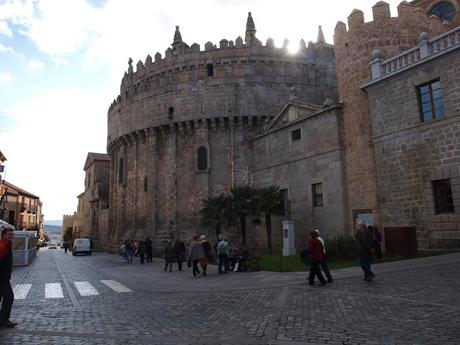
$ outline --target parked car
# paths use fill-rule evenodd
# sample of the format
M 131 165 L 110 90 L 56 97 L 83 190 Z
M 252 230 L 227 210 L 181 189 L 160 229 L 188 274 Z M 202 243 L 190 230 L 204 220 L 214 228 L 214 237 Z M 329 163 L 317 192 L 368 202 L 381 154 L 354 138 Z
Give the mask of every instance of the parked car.
M 87 255 L 91 255 L 92 250 L 92 246 L 91 239 L 87 238 L 79 238 L 74 240 L 72 251 L 73 256 L 83 253 Z
M 56 243 L 51 243 L 48 245 L 48 249 L 57 249 L 57 247 Z

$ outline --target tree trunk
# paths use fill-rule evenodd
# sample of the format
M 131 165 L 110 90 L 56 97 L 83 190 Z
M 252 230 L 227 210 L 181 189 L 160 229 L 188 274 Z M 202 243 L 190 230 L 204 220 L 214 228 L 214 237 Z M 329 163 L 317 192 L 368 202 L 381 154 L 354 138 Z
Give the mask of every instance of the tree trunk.
M 240 224 L 242 239 L 243 245 L 246 246 L 246 219 L 245 217 L 241 217 L 240 220 Z
M 265 213 L 266 232 L 267 238 L 267 245 L 269 253 L 273 252 L 272 251 L 272 229 L 271 218 L 271 214 L 269 213 Z
M 217 241 L 221 232 L 220 229 L 220 228 L 220 222 L 216 224 L 215 228 L 216 236 Z

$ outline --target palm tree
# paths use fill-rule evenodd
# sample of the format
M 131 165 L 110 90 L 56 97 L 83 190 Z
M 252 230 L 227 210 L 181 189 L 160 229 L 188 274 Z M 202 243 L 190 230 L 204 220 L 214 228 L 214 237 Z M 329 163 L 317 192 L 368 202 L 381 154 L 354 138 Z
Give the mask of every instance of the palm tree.
M 253 187 L 247 186 L 243 186 L 239 187 L 231 188 L 230 195 L 230 200 L 231 210 L 228 215 L 230 217 L 228 220 L 230 226 L 235 219 L 239 219 L 239 228 L 240 228 L 243 245 L 246 245 L 246 218 L 248 215 L 255 214 L 255 209 L 254 198 L 256 191 Z
M 218 237 L 221 231 L 222 226 L 226 225 L 228 218 L 227 214 L 229 209 L 229 204 L 230 202 L 229 197 L 224 194 L 219 195 L 214 197 L 209 197 L 202 202 L 202 207 L 200 211 L 201 221 L 201 226 L 209 226 L 215 229 L 216 237 Z
M 269 252 L 273 251 L 272 250 L 272 230 L 271 215 L 280 215 L 284 214 L 284 207 L 282 197 L 279 190 L 279 186 L 271 186 L 267 187 L 256 189 L 255 202 L 256 206 L 257 214 L 263 213 L 265 217 L 265 221 L 267 238 L 267 247 Z

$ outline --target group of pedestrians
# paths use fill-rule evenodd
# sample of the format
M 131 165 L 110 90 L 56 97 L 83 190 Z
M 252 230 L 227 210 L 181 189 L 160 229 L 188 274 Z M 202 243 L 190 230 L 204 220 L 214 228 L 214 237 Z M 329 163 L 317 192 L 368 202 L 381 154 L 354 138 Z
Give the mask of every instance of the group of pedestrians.
M 197 277 L 206 276 L 209 263 L 214 259 L 213 249 L 206 235 L 193 236 L 186 256 L 186 248 L 184 242 L 178 238 L 173 244 L 173 241 L 167 241 L 163 250 L 164 266 L 164 271 L 172 272 L 175 262 L 178 266 L 178 271 L 182 271 L 183 262 L 187 262 L 187 266 L 192 269 L 192 273 L 193 277 Z M 243 264 L 249 260 L 249 252 L 245 247 L 231 246 L 225 236 L 221 234 L 214 248 L 215 256 L 218 266 L 218 274 L 227 273 L 232 270 L 235 271 L 240 271 L 247 267 Z
M 186 251 L 184 242 L 178 238 L 173 245 L 173 243 L 171 240 L 167 241 L 166 245 L 163 251 L 163 257 L 165 261 L 164 271 L 172 272 L 174 262 L 177 262 L 179 271 L 182 271 L 182 264 L 184 260 L 185 252 Z
M 364 281 L 370 282 L 374 279 L 375 275 L 371 269 L 372 261 L 374 257 L 381 258 L 382 256 L 381 246 L 382 236 L 377 227 L 367 226 L 361 220 L 358 224 L 358 230 L 354 240 L 356 252 L 360 266 L 364 274 Z M 319 280 L 321 287 L 333 281 L 331 274 L 327 265 L 327 257 L 325 243 L 324 239 L 320 235 L 319 230 L 316 229 L 310 233 L 308 245 L 308 249 L 302 254 L 308 261 L 310 267 L 310 271 L 307 278 L 310 285 L 315 285 L 315 277 Z M 322 271 L 326 277 L 323 276 Z
M 152 263 L 153 255 L 152 241 L 148 237 L 143 241 L 125 240 L 120 247 L 120 253 L 123 259 L 123 263 L 133 263 L 133 256 L 138 256 L 142 265 L 146 261 Z

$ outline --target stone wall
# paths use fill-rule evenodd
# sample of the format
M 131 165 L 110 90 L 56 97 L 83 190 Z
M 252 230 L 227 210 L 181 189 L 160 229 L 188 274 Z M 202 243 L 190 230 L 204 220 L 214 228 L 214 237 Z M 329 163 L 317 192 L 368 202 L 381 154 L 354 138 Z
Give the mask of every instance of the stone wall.
M 371 85 L 367 88 L 372 121 L 374 150 L 376 160 L 378 192 L 378 198 L 380 205 L 382 226 L 417 226 L 419 239 L 460 239 L 460 48 L 425 62 Z M 439 78 L 442 86 L 445 111 L 445 118 L 425 122 L 421 121 L 419 98 L 416 86 Z M 450 179 L 454 201 L 455 213 L 435 214 L 432 181 L 441 179 Z
M 428 18 L 425 12 L 421 8 L 416 9 L 410 3 L 402 2 L 398 7 L 398 17 L 391 17 L 388 3 L 380 1 L 372 8 L 374 21 L 365 23 L 363 11 L 354 10 L 348 18 L 348 31 L 345 23 L 339 22 L 336 27 L 334 37 L 339 98 L 343 103 L 343 117 L 346 172 L 348 195 L 348 223 L 351 230 L 356 214 L 361 212 L 373 214 L 375 224 L 379 224 L 375 161 L 373 151 L 372 130 L 369 112 L 369 106 L 366 93 L 360 89 L 360 85 L 372 78 L 369 64 L 372 58 L 371 54 L 374 49 L 378 48 L 387 58 L 416 45 L 420 32 L 436 33 L 446 31 L 450 25 L 442 23 L 435 17 Z
M 347 232 L 345 217 L 345 188 L 342 143 L 342 118 L 340 105 L 322 109 L 308 109 L 302 105 L 290 104 L 280 116 L 273 129 L 253 139 L 254 151 L 254 171 L 253 178 L 255 187 L 264 187 L 275 184 L 288 191 L 288 197 L 290 201 L 291 217 L 295 224 L 296 244 L 298 248 L 304 247 L 309 233 L 316 228 L 320 229 L 323 237 L 330 238 Z M 282 248 L 281 225 L 282 217 L 275 217 L 273 221 L 273 240 L 274 248 Z M 312 187 L 313 183 L 322 183 L 323 189 L 323 206 L 315 207 L 312 202 Z M 301 138 L 298 145 L 292 141 L 291 131 L 301 129 Z M 259 241 L 265 244 L 266 236 L 262 231 Z
M 249 184 L 253 157 L 251 138 L 262 132 L 270 120 L 293 96 L 304 102 L 320 104 L 327 98 L 336 100 L 335 60 L 332 47 L 322 42 L 302 46 L 298 54 L 289 54 L 285 48 L 275 48 L 271 39 L 264 47 L 256 38 L 244 45 L 240 37 L 234 42 L 222 40 L 219 48 L 208 41 L 203 52 L 196 43 L 190 47 L 183 42 L 177 28 L 172 48 L 167 49 L 165 58 L 155 54 L 155 61 L 148 56 L 145 63 L 138 62 L 135 73 L 131 63 L 122 81 L 120 94 L 110 107 L 108 114 L 108 151 L 111 157 L 110 178 L 110 198 L 108 241 L 119 242 L 128 238 L 140 240 L 151 236 L 156 252 L 162 248 L 164 240 L 179 237 L 188 242 L 194 233 L 208 233 L 213 242 L 215 236 L 212 230 L 199 228 L 199 213 L 202 199 L 229 191 L 231 187 Z M 208 167 L 203 170 L 198 170 L 197 155 L 199 147 L 207 149 Z M 228 236 L 237 238 L 238 234 L 229 231 Z

